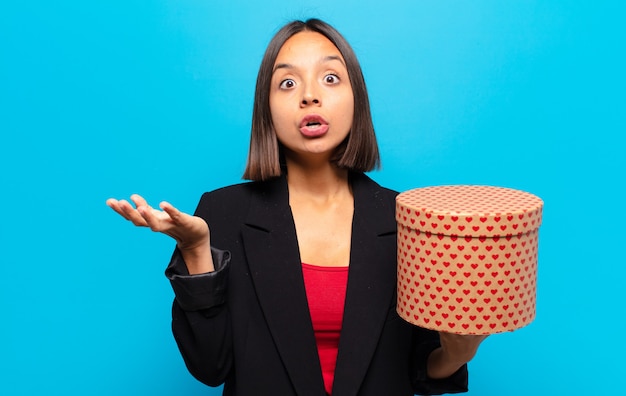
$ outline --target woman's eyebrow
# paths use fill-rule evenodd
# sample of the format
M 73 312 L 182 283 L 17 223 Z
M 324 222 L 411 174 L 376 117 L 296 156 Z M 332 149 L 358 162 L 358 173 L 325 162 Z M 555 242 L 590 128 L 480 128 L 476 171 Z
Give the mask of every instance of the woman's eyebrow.
M 340 56 L 336 55 L 328 55 L 330 56 L 326 56 L 321 59 L 320 63 L 325 63 L 333 61 L 339 61 L 345 68 L 346 66 L 343 60 Z M 292 69 L 295 67 L 291 64 L 287 63 L 280 63 L 275 65 L 272 74 L 276 72 L 279 69 Z
M 273 70 L 272 73 L 274 73 L 279 69 L 293 69 L 293 65 L 286 63 L 280 63 L 275 65 Z
M 332 55 L 324 57 L 321 63 L 329 62 L 335 60 L 339 61 L 344 67 L 347 67 L 341 57 L 337 55 Z

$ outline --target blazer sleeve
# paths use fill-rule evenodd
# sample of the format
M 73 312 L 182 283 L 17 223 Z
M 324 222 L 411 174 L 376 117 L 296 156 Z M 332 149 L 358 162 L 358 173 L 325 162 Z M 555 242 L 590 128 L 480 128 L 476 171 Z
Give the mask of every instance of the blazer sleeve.
M 432 351 L 440 346 L 438 332 L 414 326 L 413 325 L 414 352 L 411 370 L 413 382 L 413 387 L 416 394 L 421 395 L 437 395 L 449 393 L 462 393 L 468 391 L 468 373 L 467 364 L 461 367 L 459 370 L 449 377 L 444 379 L 433 379 L 428 377 L 427 372 L 427 361 L 428 357 Z
M 188 370 L 199 381 L 210 386 L 218 386 L 223 384 L 232 371 L 233 360 L 232 355 L 232 336 L 230 315 L 227 302 L 227 288 L 230 259 L 230 253 L 212 248 L 212 255 L 217 270 L 210 273 L 194 275 L 189 275 L 180 251 L 175 250 L 170 263 L 166 270 L 166 275 L 170 281 L 174 291 L 175 297 L 172 309 L 172 329 L 175 340 Z
M 213 308 L 218 308 L 224 304 L 226 300 L 230 255 L 229 251 L 223 251 L 212 247 L 211 251 L 216 270 L 213 272 L 195 275 L 189 275 L 186 265 L 179 250 L 176 249 L 168 266 L 165 273 L 174 291 L 176 301 L 184 311 L 192 311 L 209 310 Z

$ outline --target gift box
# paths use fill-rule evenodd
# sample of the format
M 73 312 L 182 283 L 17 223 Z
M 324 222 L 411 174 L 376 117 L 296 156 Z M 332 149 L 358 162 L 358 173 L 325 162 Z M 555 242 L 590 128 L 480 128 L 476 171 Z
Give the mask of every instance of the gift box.
M 531 193 L 500 187 L 460 185 L 419 188 L 398 194 L 396 201 L 396 218 L 398 226 L 397 312 L 405 320 L 420 327 L 459 334 L 490 334 L 515 330 L 529 324 L 535 318 L 538 245 L 538 233 L 542 218 L 543 201 Z

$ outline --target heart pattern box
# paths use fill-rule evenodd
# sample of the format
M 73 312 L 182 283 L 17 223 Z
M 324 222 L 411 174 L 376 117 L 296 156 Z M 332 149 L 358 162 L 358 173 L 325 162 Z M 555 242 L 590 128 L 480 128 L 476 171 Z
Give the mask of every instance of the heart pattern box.
M 530 323 L 535 318 L 538 245 L 538 232 L 542 218 L 543 200 L 529 193 L 501 187 L 459 185 L 418 188 L 398 194 L 396 201 L 396 218 L 398 225 L 398 291 L 397 312 L 405 321 L 424 328 L 460 334 L 490 334 L 516 330 Z

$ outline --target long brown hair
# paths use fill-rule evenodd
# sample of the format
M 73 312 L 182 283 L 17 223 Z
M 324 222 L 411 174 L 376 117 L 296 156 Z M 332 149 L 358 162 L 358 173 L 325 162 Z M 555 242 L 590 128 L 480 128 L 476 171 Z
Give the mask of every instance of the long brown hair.
M 348 136 L 336 150 L 333 159 L 337 166 L 355 171 L 367 172 L 380 167 L 380 157 L 372 120 L 367 89 L 360 65 L 353 50 L 345 38 L 333 27 L 318 19 L 309 19 L 305 21 L 294 21 L 282 27 L 271 40 L 264 54 L 258 74 L 254 101 L 250 145 L 247 163 L 243 178 L 248 180 L 261 181 L 280 176 L 282 172 L 281 163 L 282 149 L 274 131 L 269 102 L 269 96 L 273 67 L 279 52 L 285 42 L 294 35 L 303 31 L 312 31 L 322 34 L 334 44 L 344 58 L 354 97 L 354 113 L 351 130 Z

